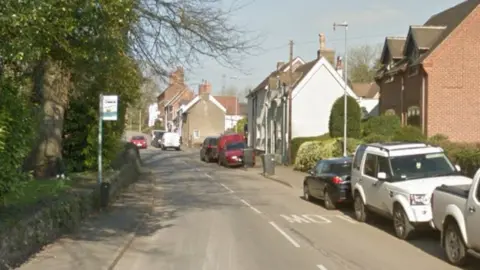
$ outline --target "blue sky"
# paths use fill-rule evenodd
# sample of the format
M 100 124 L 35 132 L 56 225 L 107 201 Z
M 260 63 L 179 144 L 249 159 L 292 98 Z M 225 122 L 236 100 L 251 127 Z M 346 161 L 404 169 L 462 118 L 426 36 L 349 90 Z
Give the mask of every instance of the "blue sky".
M 274 69 L 278 61 L 288 61 L 288 42 L 291 38 L 294 42 L 294 56 L 300 56 L 306 61 L 314 59 L 319 46 L 318 39 L 318 33 L 325 33 L 328 47 L 336 50 L 338 55 L 344 53 L 344 31 L 333 32 L 333 22 L 347 21 L 349 25 L 349 47 L 367 44 L 375 45 L 383 42 L 386 36 L 406 36 L 409 25 L 421 25 L 432 15 L 457 4 L 463 1 L 457 0 L 424 0 L 420 1 L 406 0 L 399 1 L 385 0 L 339 0 L 335 1 L 315 0 L 250 0 L 250 4 L 238 12 L 233 19 L 235 23 L 247 28 L 250 32 L 265 36 L 262 46 L 266 51 L 262 55 L 246 58 L 242 63 L 242 68 L 252 75 L 246 75 L 237 70 L 223 68 L 211 59 L 205 59 L 202 66 L 188 72 L 186 76 L 190 85 L 195 85 L 203 79 L 210 81 L 214 92 L 220 92 L 222 85 L 222 74 L 226 75 L 226 85 L 235 87 L 242 91 L 245 87 L 254 87 Z

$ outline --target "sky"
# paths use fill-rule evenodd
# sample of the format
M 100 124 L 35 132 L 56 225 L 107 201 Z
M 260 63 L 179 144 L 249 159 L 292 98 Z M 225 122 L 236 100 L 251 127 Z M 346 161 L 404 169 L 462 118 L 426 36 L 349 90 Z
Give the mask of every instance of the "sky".
M 274 70 L 278 61 L 288 62 L 289 54 L 288 40 L 294 40 L 294 57 L 299 56 L 306 61 L 310 61 L 316 58 L 316 53 L 319 47 L 318 35 L 323 32 L 326 36 L 327 47 L 336 50 L 337 55 L 343 55 L 345 50 L 344 41 L 344 30 L 333 31 L 333 23 L 348 22 L 348 48 L 369 44 L 374 45 L 383 44 L 386 36 L 406 36 L 410 25 L 422 25 L 431 16 L 461 2 L 460 0 L 424 0 L 420 1 L 406 0 L 397 1 L 387 0 L 339 0 L 335 1 L 315 0 L 244 0 L 250 3 L 238 11 L 232 19 L 233 22 L 254 35 L 263 37 L 261 47 L 265 51 L 263 54 L 245 58 L 241 63 L 240 69 L 230 69 L 220 66 L 214 59 L 202 58 L 202 65 L 192 70 L 186 71 L 187 82 L 194 89 L 203 79 L 211 82 L 213 91 L 217 93 L 221 91 L 223 80 L 221 76 L 225 75 L 225 83 L 227 87 L 234 87 L 241 91 L 247 88 L 253 88 Z

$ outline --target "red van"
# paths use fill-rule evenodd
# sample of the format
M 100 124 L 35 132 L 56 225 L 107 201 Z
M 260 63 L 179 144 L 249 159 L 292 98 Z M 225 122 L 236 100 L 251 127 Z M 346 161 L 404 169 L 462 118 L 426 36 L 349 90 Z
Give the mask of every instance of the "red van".
M 222 152 L 224 149 L 226 145 L 226 144 L 234 142 L 244 142 L 244 138 L 243 135 L 236 133 L 231 133 L 222 135 L 218 138 L 217 145 L 217 155 L 216 159 L 218 160 L 218 153 Z

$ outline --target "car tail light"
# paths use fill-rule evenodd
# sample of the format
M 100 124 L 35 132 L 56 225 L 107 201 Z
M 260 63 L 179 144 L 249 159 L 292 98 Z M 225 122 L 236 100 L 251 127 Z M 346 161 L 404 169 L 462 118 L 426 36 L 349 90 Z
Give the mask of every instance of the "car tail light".
M 339 184 L 343 183 L 343 181 L 340 177 L 336 176 L 332 178 L 332 182 L 335 184 Z

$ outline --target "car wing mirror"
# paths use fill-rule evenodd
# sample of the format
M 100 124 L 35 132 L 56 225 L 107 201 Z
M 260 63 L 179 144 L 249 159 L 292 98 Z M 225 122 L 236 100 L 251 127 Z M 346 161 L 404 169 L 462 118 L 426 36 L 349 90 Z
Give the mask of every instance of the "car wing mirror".
M 381 172 L 377 173 L 377 179 L 381 181 L 383 181 L 387 179 L 387 174 L 384 172 Z
M 314 171 L 312 170 L 308 170 L 307 173 L 312 176 L 314 175 Z

